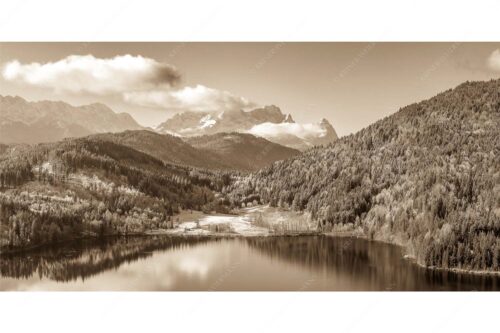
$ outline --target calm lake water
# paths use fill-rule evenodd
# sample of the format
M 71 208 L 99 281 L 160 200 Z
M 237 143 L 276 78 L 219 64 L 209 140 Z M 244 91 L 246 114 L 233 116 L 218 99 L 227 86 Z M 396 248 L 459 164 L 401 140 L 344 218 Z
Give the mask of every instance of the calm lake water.
M 290 291 L 377 291 L 396 290 L 400 291 L 437 290 L 500 290 L 500 277 L 461 274 L 423 269 L 404 259 L 401 250 L 395 246 L 353 238 L 341 238 L 320 236 L 241 238 L 221 238 L 155 236 L 151 237 L 124 237 L 107 239 L 99 241 L 79 241 L 70 245 L 63 245 L 32 252 L 1 256 L 0 265 L 0 290 L 116 290 L 137 291 L 141 290 L 162 291 L 166 290 L 183 291 L 249 291 L 253 290 Z

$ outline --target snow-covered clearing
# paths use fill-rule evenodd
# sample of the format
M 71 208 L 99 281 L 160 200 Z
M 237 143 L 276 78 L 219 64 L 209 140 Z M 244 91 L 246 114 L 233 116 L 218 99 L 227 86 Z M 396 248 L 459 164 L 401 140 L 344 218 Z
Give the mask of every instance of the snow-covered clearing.
M 227 231 L 228 232 L 246 236 L 267 235 L 268 233 L 268 229 L 252 225 L 253 221 L 251 217 L 247 215 L 239 216 L 215 215 L 207 215 L 196 221 L 184 222 L 178 225 L 176 229 L 180 229 L 182 231 L 190 233 L 195 233 L 208 234 Z M 216 226 L 219 226 L 221 231 L 215 231 L 217 230 Z
M 265 236 L 275 234 L 284 234 L 310 232 L 315 230 L 309 216 L 305 214 L 285 211 L 267 206 L 256 206 L 239 210 L 239 215 L 215 215 L 193 214 L 193 218 L 187 220 L 183 214 L 181 223 L 177 224 L 175 228 L 167 231 L 169 234 L 181 234 L 204 235 L 225 233 L 235 234 L 243 236 Z

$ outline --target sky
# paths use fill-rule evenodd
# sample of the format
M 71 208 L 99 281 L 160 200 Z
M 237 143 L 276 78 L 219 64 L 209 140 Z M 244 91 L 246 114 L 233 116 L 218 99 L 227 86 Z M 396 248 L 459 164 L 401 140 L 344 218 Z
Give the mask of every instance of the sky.
M 249 110 L 258 106 L 275 105 L 301 123 L 315 123 L 326 117 L 341 137 L 355 132 L 409 104 L 426 99 L 466 81 L 500 79 L 500 43 L 280 43 L 156 43 L 40 43 L 0 43 L 0 95 L 19 95 L 29 101 L 46 100 L 60 100 L 76 105 L 102 102 L 117 112 L 129 112 L 141 125 L 154 127 L 176 113 L 187 110 L 200 112 L 238 109 Z

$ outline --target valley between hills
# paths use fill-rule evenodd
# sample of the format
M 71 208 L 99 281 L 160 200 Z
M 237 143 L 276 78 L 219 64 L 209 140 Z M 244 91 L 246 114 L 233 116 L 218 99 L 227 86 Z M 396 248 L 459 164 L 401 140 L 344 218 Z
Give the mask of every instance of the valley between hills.
M 466 82 L 429 99 L 407 106 L 352 135 L 339 138 L 328 121 L 317 123 L 318 136 L 292 137 L 285 135 L 274 137 L 257 136 L 266 128 L 295 126 L 292 118 L 274 107 L 224 114 L 178 115 L 154 130 L 141 127 L 126 116 L 104 111 L 114 128 L 95 128 L 107 120 L 86 121 L 86 113 L 107 108 L 100 104 L 78 108 L 63 104 L 27 102 L 18 97 L 2 97 L 0 155 L 0 244 L 3 254 L 78 239 L 117 235 L 270 236 L 322 234 L 348 235 L 400 245 L 408 256 L 424 267 L 494 273 L 500 270 L 500 79 L 486 82 Z M 78 112 L 80 125 L 48 121 L 52 115 L 71 111 Z M 25 123 L 22 113 L 28 109 L 42 114 L 35 122 Z M 182 135 L 189 130 L 199 135 Z M 195 124 L 201 131 L 193 130 Z

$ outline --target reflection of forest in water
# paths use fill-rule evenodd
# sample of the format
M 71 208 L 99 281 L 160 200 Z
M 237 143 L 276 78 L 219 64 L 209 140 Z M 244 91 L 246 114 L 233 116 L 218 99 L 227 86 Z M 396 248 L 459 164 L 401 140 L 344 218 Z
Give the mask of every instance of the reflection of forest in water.
M 304 272 L 315 276 L 324 290 L 500 290 L 500 276 L 463 274 L 421 268 L 407 260 L 403 259 L 401 249 L 395 246 L 361 239 L 323 236 L 261 237 L 239 239 L 196 236 L 159 236 L 148 236 L 111 237 L 99 240 L 83 240 L 41 249 L 13 254 L 3 254 L 0 258 L 0 275 L 7 278 L 26 279 L 38 277 L 60 282 L 68 282 L 87 279 L 104 272 L 116 269 L 122 265 L 144 259 L 154 265 L 159 263 L 152 260 L 153 253 L 192 249 L 204 243 L 203 252 L 222 253 L 217 251 L 233 251 L 240 254 L 243 263 L 248 263 L 242 270 L 258 270 L 257 266 L 269 259 L 274 261 L 293 265 L 293 272 Z M 286 271 L 274 272 L 271 280 L 267 270 L 258 271 L 269 284 L 271 291 L 276 281 L 283 281 L 289 278 Z M 190 251 L 180 251 L 176 260 L 189 259 Z M 263 289 L 259 285 L 255 285 L 256 290 Z M 215 269 L 213 263 L 205 263 Z M 237 249 L 249 249 L 242 252 Z M 248 288 L 248 284 L 241 287 Z
M 41 277 L 61 282 L 65 282 L 88 278 L 104 271 L 117 268 L 125 263 L 129 263 L 152 256 L 153 251 L 173 249 L 177 249 L 207 242 L 211 238 L 198 236 L 183 237 L 155 236 L 129 236 L 127 237 L 113 237 L 97 240 L 80 240 L 70 243 L 47 247 L 42 249 L 11 254 L 5 254 L 0 257 L 0 273 L 2 277 L 29 278 L 36 274 Z
M 251 238 L 247 239 L 248 245 L 273 258 L 290 262 L 301 266 L 305 266 L 318 273 L 330 273 L 341 274 L 351 278 L 359 284 L 362 290 L 500 290 L 500 277 L 493 275 L 460 274 L 448 271 L 425 269 L 403 258 L 403 254 L 400 248 L 396 246 L 362 239 L 346 237 L 310 236 L 308 237 L 273 237 Z

